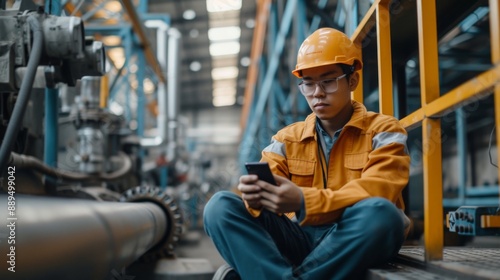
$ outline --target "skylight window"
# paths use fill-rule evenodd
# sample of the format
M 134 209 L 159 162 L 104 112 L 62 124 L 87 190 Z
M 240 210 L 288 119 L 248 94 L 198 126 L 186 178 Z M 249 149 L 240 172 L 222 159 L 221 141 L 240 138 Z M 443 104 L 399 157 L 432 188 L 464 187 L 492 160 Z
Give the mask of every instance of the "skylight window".
M 240 50 L 240 42 L 230 41 L 229 42 L 213 43 L 211 43 L 209 48 L 211 56 L 216 56 L 231 55 L 238 54 Z
M 214 96 L 213 99 L 213 104 L 215 107 L 230 106 L 235 104 L 236 100 L 235 96 Z
M 206 0 L 207 10 L 209 13 L 214 12 L 222 12 L 236 10 L 241 10 L 242 2 L 242 0 L 230 0 L 232 1 L 224 0 Z
M 241 32 L 240 27 L 236 26 L 229 26 L 225 27 L 221 27 L 211 28 L 208 31 L 208 36 L 211 42 L 212 41 L 219 41 L 236 40 L 240 38 L 241 34 Z
M 213 91 L 213 95 L 214 97 L 227 96 L 236 96 L 236 88 L 234 87 L 223 87 L 221 88 L 214 88 Z
M 206 0 L 209 19 L 209 26 L 208 35 L 210 42 L 209 50 L 212 57 L 212 62 L 213 98 L 213 104 L 215 107 L 235 105 L 236 101 L 237 89 L 236 80 L 238 77 L 238 54 L 240 51 L 240 45 L 239 41 L 241 36 L 240 21 L 240 12 L 242 5 L 242 0 Z
M 212 69 L 211 75 L 212 73 L 212 79 L 215 80 L 229 79 L 236 78 L 238 75 L 238 68 L 235 66 L 231 66 L 227 67 L 223 67 L 217 68 Z

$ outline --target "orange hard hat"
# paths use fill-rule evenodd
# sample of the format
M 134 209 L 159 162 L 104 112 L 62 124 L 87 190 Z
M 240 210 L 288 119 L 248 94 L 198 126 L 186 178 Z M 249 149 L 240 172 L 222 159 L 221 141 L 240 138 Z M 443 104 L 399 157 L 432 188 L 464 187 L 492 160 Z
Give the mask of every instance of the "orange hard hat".
M 298 52 L 296 68 L 292 72 L 296 77 L 301 78 L 302 76 L 302 70 L 332 64 L 341 64 L 354 65 L 354 71 L 362 69 L 361 48 L 350 40 L 344 33 L 332 28 L 320 28 L 310 35 L 302 44 Z

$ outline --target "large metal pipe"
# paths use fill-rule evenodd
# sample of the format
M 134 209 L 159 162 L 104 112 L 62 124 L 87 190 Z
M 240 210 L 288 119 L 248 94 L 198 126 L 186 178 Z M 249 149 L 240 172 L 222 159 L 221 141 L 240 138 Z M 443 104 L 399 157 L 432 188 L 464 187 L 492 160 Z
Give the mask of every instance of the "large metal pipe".
M 168 132 L 167 128 L 168 124 L 167 109 L 168 111 L 167 102 L 168 102 L 165 82 L 159 82 L 158 87 L 158 104 L 157 127 L 157 133 L 155 137 L 141 138 L 140 141 L 141 146 L 146 147 L 155 147 L 167 144 Z M 157 54 L 159 64 L 161 71 L 161 75 L 165 76 L 167 69 L 167 46 L 169 25 L 161 20 L 147 20 L 144 25 L 149 28 L 156 28 Z M 167 80 L 169 84 L 173 82 L 169 77 Z
M 179 110 L 179 86 L 180 80 L 179 78 L 180 60 L 181 35 L 180 31 L 174 28 L 170 28 L 168 31 L 168 83 L 168 135 L 168 140 L 167 155 L 170 161 L 172 161 L 177 158 L 178 125 L 179 126 L 178 120 Z
M 3 257 L 0 263 L 0 279 L 111 279 L 111 275 L 119 275 L 125 267 L 135 261 L 151 248 L 162 241 L 169 230 L 166 213 L 157 204 L 150 202 L 129 203 L 125 202 L 99 202 L 87 200 L 42 197 L 14 194 L 15 200 L 10 199 L 4 193 L 0 198 L 0 219 L 3 224 L 0 228 L 0 253 Z M 8 269 L 13 267 L 14 272 Z

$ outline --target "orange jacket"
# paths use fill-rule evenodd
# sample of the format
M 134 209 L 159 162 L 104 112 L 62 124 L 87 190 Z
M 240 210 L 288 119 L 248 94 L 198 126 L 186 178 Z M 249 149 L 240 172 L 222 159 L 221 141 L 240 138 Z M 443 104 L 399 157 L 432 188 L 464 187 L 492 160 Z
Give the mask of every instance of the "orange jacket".
M 406 146 L 407 133 L 394 117 L 368 112 L 362 103 L 352 101 L 354 111 L 350 120 L 344 127 L 332 149 L 330 155 L 327 173 L 327 186 L 325 190 L 319 154 L 316 127 L 316 117 L 314 113 L 310 114 L 305 121 L 294 123 L 284 128 L 274 135 L 271 144 L 262 153 L 262 161 L 268 162 L 274 174 L 288 178 L 300 187 L 303 193 L 305 212 L 301 214 L 302 218 L 301 225 L 311 225 L 326 224 L 334 222 L 339 218 L 345 208 L 352 205 L 361 200 L 371 197 L 383 197 L 395 203 L 398 208 L 404 210 L 404 204 L 401 193 L 408 181 L 410 159 Z M 254 216 L 260 215 L 260 210 L 249 208 L 250 213 Z M 296 213 L 288 213 L 287 216 L 292 217 Z

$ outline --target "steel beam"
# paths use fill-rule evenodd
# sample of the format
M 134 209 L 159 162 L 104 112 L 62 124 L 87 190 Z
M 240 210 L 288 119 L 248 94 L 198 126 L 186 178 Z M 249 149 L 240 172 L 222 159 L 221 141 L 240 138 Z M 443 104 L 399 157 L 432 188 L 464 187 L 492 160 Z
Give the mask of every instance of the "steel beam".
M 380 0 L 376 0 L 371 6 L 351 36 L 351 40 L 355 43 L 362 47 L 363 45 L 363 41 L 372 28 L 376 25 L 376 15 L 377 9 L 380 3 Z M 354 100 L 358 101 L 363 103 L 364 99 L 363 86 L 363 70 L 359 71 L 360 77 L 358 85 L 352 96 Z
M 271 2 L 270 0 L 261 0 L 257 2 L 257 9 L 254 32 L 250 57 L 251 61 L 248 69 L 246 87 L 245 85 L 244 99 L 240 123 L 241 131 L 245 131 L 248 118 L 250 114 L 250 107 L 253 103 L 255 88 L 257 81 L 259 65 L 263 50 L 266 31 L 267 24 L 269 17 Z
M 152 49 L 148 39 L 145 33 L 141 20 L 140 20 L 135 7 L 130 0 L 121 0 L 122 3 L 129 17 L 133 29 L 135 33 L 138 37 L 142 48 L 143 48 L 146 60 L 150 66 L 161 82 L 166 84 L 166 80 L 162 72 L 161 67 Z
M 274 80 L 279 66 L 280 58 L 285 46 L 285 40 L 290 28 L 293 19 L 293 15 L 296 8 L 298 0 L 287 1 L 279 32 L 275 41 L 273 52 L 269 54 L 271 58 L 268 69 L 260 90 L 258 99 L 255 105 L 255 114 L 248 128 L 249 132 L 247 137 L 251 137 L 249 143 L 253 143 L 257 133 L 262 115 L 264 111 L 268 98 L 271 92 L 273 81 Z

